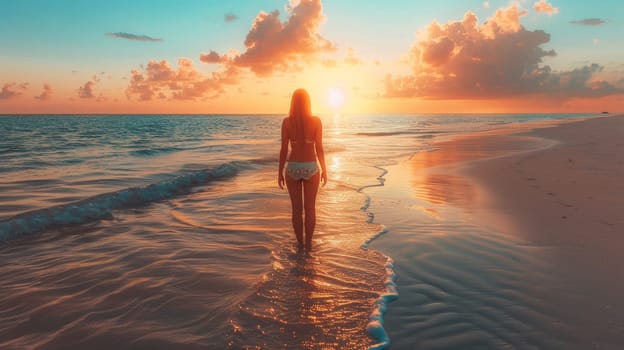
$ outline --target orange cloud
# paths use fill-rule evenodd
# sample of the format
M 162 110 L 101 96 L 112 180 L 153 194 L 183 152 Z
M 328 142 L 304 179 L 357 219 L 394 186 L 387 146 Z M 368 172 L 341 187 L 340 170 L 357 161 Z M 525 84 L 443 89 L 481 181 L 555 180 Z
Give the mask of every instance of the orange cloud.
M 552 15 L 558 13 L 559 9 L 546 2 L 546 0 L 540 0 L 536 2 L 535 2 L 533 6 L 534 10 L 537 12 L 541 13 L 545 13 L 549 15 Z
M 151 60 L 143 70 L 132 70 L 130 82 L 125 94 L 129 99 L 134 95 L 138 95 L 139 99 L 144 101 L 151 100 L 155 97 L 162 99 L 169 99 L 192 100 L 199 98 L 211 97 L 215 97 L 224 92 L 223 87 L 224 84 L 232 84 L 236 82 L 238 74 L 237 70 L 232 68 L 228 68 L 220 72 L 215 72 L 208 76 L 196 70 L 191 60 L 187 58 L 178 58 L 178 68 L 174 70 L 166 60 L 159 61 Z
M 524 29 L 520 22 L 520 18 L 529 12 L 525 10 L 521 10 L 517 5 L 512 5 L 506 9 L 498 9 L 493 16 L 480 27 L 478 27 L 478 22 L 477 18 L 473 13 L 469 12 L 464 16 L 465 27 L 469 33 L 471 29 L 476 29 L 487 39 L 491 39 L 508 34 L 516 33 Z
M 95 75 L 93 77 L 82 86 L 77 89 L 77 93 L 79 98 L 84 99 L 90 99 L 95 98 L 95 95 L 93 89 L 98 82 L 100 81 L 98 77 Z
M 557 55 L 554 50 L 544 50 L 541 46 L 550 41 L 550 35 L 540 30 L 531 31 L 524 28 L 520 22 L 520 18 L 527 13 L 514 4 L 505 9 L 500 9 L 483 24 L 479 25 L 476 15 L 471 12 L 466 13 L 463 20 L 444 24 L 432 23 L 410 50 L 408 60 L 413 73 L 406 76 L 387 76 L 385 83 L 386 97 L 409 97 L 416 96 L 435 99 L 496 98 L 542 93 L 564 97 L 603 96 L 624 91 L 594 76 L 603 69 L 595 64 L 568 71 L 557 72 L 542 64 L 544 58 Z
M 17 97 L 22 94 L 22 91 L 26 90 L 29 84 L 28 83 L 24 83 L 18 84 L 14 82 L 10 83 L 7 83 L 3 86 L 1 91 L 0 92 L 0 100 L 6 100 L 11 99 Z
M 200 61 L 206 63 L 219 63 L 223 62 L 228 59 L 226 57 L 222 57 L 216 52 L 212 50 L 208 53 L 204 53 L 200 54 Z
M 244 52 L 227 57 L 226 65 L 239 68 L 248 68 L 258 76 L 266 76 L 276 71 L 292 71 L 298 68 L 297 63 L 303 59 L 309 59 L 318 53 L 335 51 L 336 45 L 319 34 L 319 28 L 325 19 L 322 10 L 321 0 L 302 0 L 292 2 L 286 8 L 289 17 L 285 22 L 281 22 L 279 18 L 280 13 L 278 9 L 269 13 L 260 12 L 255 19 L 250 30 L 247 35 L 244 44 L 246 48 Z M 211 54 L 213 64 L 217 55 L 211 53 L 201 55 L 206 58 L 204 62 L 210 61 Z
M 51 97 L 52 93 L 52 88 L 50 84 L 46 83 L 44 83 L 43 86 L 43 90 L 40 95 L 34 97 L 35 99 L 39 99 L 40 101 L 44 101 L 48 100 Z

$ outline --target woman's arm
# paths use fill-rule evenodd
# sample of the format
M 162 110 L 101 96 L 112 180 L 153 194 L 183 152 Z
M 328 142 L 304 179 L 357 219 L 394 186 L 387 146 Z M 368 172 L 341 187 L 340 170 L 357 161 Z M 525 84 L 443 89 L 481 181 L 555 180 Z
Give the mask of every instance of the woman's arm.
M 317 117 L 318 125 L 316 129 L 315 142 L 315 148 L 317 157 L 320 163 L 322 172 L 321 177 L 323 187 L 327 182 L 327 170 L 325 160 L 323 144 L 322 137 L 322 123 L 319 117 L 318 119 Z
M 284 119 L 282 123 L 281 132 L 281 145 L 279 157 L 278 181 L 278 185 L 282 190 L 285 183 L 284 176 L 284 168 L 288 151 L 288 145 L 289 139 L 288 132 L 286 126 L 286 119 Z

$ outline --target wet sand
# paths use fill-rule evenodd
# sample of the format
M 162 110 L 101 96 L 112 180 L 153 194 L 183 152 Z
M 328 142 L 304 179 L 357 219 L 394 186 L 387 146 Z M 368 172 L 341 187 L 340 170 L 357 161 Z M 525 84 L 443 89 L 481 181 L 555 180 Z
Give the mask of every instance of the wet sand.
M 389 233 L 372 246 L 394 257 L 400 298 L 391 304 L 386 320 L 394 349 L 473 348 L 621 349 L 624 345 L 624 259 L 621 253 L 624 204 L 624 157 L 624 115 L 572 121 L 528 123 L 486 132 L 479 132 L 436 143 L 437 151 L 418 153 L 405 163 L 389 166 L 384 187 L 369 190 L 377 200 L 371 207 L 377 221 L 387 225 Z
M 624 148 L 624 115 L 593 119 L 536 130 L 512 137 L 537 137 L 556 142 L 546 149 L 469 164 L 463 171 L 484 190 L 477 203 L 480 211 L 476 216 L 478 220 L 496 222 L 488 219 L 498 215 L 500 229 L 538 246 L 550 246 L 563 248 L 556 250 L 553 258 L 558 260 L 561 277 L 576 282 L 577 292 L 593 302 L 578 303 L 573 299 L 562 298 L 556 301 L 561 310 L 580 325 L 579 334 L 596 346 L 602 343 L 624 346 L 624 303 L 621 297 L 624 293 L 624 257 L 621 250 L 624 245 Z
M 542 150 L 471 164 L 464 172 L 479 182 L 489 196 L 481 202 L 488 208 L 509 217 L 514 226 L 510 229 L 532 241 L 547 244 L 571 244 L 590 248 L 597 247 L 608 249 L 624 242 L 624 218 L 621 214 L 624 210 L 624 182 L 620 181 L 624 178 L 624 115 L 565 124 L 555 127 L 539 129 L 513 137 L 533 136 L 555 141 L 552 146 Z

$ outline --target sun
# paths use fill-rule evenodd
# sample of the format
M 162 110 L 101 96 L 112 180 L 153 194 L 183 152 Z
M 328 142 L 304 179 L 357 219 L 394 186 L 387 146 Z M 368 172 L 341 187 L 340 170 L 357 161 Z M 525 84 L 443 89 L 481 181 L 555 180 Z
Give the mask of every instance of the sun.
M 345 103 L 345 95 L 343 90 L 339 88 L 335 87 L 333 87 L 328 90 L 327 95 L 327 102 L 329 106 L 330 107 L 334 109 L 339 109 L 343 107 Z

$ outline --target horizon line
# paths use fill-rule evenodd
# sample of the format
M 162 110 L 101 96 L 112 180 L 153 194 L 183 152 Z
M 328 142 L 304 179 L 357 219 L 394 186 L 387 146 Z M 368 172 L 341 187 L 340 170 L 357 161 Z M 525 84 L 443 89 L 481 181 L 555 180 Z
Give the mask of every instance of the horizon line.
M 588 114 L 615 115 L 624 114 L 624 111 L 619 112 L 597 111 L 585 111 L 581 112 L 464 112 L 435 113 L 417 112 L 402 113 L 396 112 L 375 112 L 367 113 L 361 112 L 339 113 L 325 113 L 313 114 L 316 116 L 327 116 L 335 115 L 339 116 L 366 115 L 412 115 L 416 114 L 427 115 L 472 115 L 476 114 L 485 115 L 505 115 L 509 114 L 522 115 L 533 115 L 537 114 L 554 115 L 573 115 Z M 247 115 L 252 116 L 285 116 L 289 113 L 0 113 L 0 116 L 117 116 L 121 115 L 136 116 L 158 115 L 177 116 L 175 115 L 184 116 L 194 115 L 211 116 L 243 116 Z

